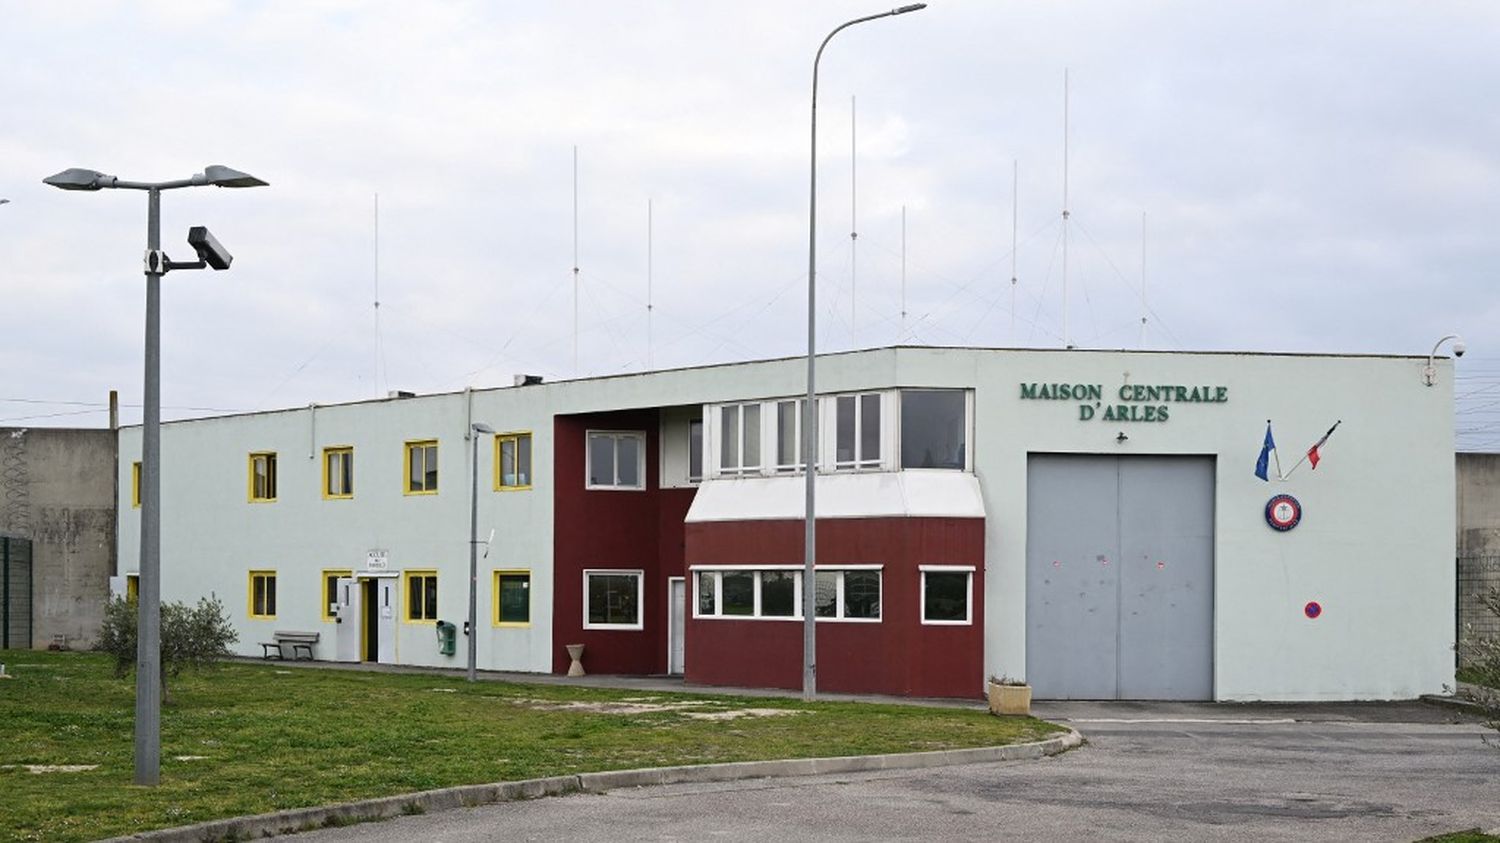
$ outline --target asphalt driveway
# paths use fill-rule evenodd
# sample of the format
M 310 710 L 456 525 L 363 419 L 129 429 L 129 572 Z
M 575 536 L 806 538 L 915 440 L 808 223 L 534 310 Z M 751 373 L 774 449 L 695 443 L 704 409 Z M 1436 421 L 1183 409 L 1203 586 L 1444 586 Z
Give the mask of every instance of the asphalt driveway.
M 675 840 L 1086 839 L 1137 840 L 1409 840 L 1462 828 L 1500 829 L 1500 746 L 1485 746 L 1481 724 L 1444 709 L 1417 703 L 1342 705 L 1229 705 L 1110 703 L 1038 704 L 1038 715 L 1078 727 L 1090 744 L 1052 759 L 898 772 L 646 788 L 497 805 L 394 820 L 297 836 L 297 841 L 376 841 Z

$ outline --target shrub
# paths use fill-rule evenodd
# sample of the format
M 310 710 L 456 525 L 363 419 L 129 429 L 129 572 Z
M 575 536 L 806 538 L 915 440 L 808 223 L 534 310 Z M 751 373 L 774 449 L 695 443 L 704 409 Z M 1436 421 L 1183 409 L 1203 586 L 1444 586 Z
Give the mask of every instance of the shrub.
M 167 678 L 178 676 L 185 669 L 204 669 L 231 655 L 229 646 L 238 640 L 220 601 L 213 595 L 200 599 L 196 606 L 190 607 L 180 602 L 163 603 L 160 610 L 160 663 L 163 701 L 169 700 Z M 137 664 L 137 633 L 138 607 L 137 602 L 115 597 L 107 605 L 97 648 L 114 658 L 115 675 L 123 679 Z
M 1461 660 L 1469 666 L 1465 674 L 1473 680 L 1473 689 L 1464 691 L 1463 696 L 1480 705 L 1491 729 L 1500 730 L 1500 637 L 1475 635 L 1470 628 L 1459 644 Z M 1485 609 L 1500 619 L 1500 587 L 1492 587 L 1480 599 Z M 1500 747 L 1500 739 L 1491 743 Z

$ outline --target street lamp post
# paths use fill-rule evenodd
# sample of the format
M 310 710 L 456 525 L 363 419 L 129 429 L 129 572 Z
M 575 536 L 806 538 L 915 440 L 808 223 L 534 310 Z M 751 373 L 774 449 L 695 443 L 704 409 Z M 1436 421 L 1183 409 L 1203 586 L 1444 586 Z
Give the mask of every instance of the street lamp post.
M 815 312 L 816 212 L 817 92 L 819 63 L 824 49 L 834 36 L 844 29 L 860 23 L 926 9 L 925 2 L 895 8 L 889 11 L 850 20 L 833 29 L 824 39 L 816 54 L 813 68 L 811 108 L 811 149 L 809 221 L 807 389 L 803 410 L 802 457 L 805 476 L 805 550 L 802 597 L 804 643 L 803 698 L 809 700 L 816 697 L 816 587 L 815 574 L 816 552 L 815 490 L 817 445 L 816 434 L 815 351 Z
M 92 170 L 72 168 L 42 180 L 48 185 L 67 190 L 131 189 L 148 191 L 148 228 L 145 258 L 146 308 L 142 446 L 140 573 L 138 600 L 138 636 L 135 720 L 135 785 L 156 785 L 159 781 L 160 751 L 160 563 L 160 276 L 173 269 L 227 269 L 232 258 L 203 227 L 193 227 L 188 238 L 200 258 L 195 262 L 172 262 L 160 248 L 160 194 L 163 190 L 210 185 L 233 188 L 263 186 L 267 183 L 251 175 L 220 165 L 211 165 L 190 178 L 158 182 L 140 182 L 124 180 Z
M 478 460 L 478 435 L 492 435 L 496 432 L 489 425 L 479 422 L 471 423 L 470 435 L 472 443 L 471 477 L 472 481 L 471 500 L 471 518 L 468 613 L 467 681 L 476 682 L 477 618 L 477 548 L 479 543 L 477 536 Z

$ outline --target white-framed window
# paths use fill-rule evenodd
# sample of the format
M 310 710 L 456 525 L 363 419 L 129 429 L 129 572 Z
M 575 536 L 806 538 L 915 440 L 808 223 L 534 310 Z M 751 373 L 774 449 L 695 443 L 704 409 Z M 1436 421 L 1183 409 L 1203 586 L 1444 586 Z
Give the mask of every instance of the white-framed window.
M 586 453 L 586 488 L 609 490 L 641 490 L 645 488 L 646 466 L 645 462 L 646 434 L 640 431 L 597 431 L 591 430 L 587 432 Z
M 900 427 L 899 450 L 901 469 L 934 469 L 967 470 L 968 413 L 968 391 L 955 389 L 905 389 L 900 391 Z
M 588 629 L 643 630 L 643 591 L 644 571 L 639 569 L 586 569 L 583 573 L 584 603 L 583 628 Z
M 802 471 L 805 464 L 802 457 L 802 446 L 803 414 L 806 403 L 806 398 L 795 400 L 782 400 L 775 403 L 775 470 L 779 473 L 794 473 Z
M 802 449 L 806 398 L 789 397 L 753 402 L 736 402 L 708 407 L 705 428 L 706 477 L 797 474 L 805 470 Z M 817 426 L 814 460 L 821 471 L 896 470 L 900 465 L 899 417 L 901 408 L 898 389 L 821 396 L 816 402 Z M 949 467 L 956 456 L 965 460 L 969 410 L 964 390 L 921 390 L 925 393 L 956 396 L 961 406 L 958 432 L 943 426 L 941 435 L 930 430 L 948 419 L 939 412 L 948 409 L 941 397 L 935 400 L 942 406 L 913 420 L 914 436 L 943 440 L 930 448 L 939 467 Z M 922 424 L 933 412 L 940 416 L 925 428 Z M 914 408 L 920 411 L 925 395 L 913 399 Z
M 834 396 L 834 468 L 841 469 L 879 468 L 881 464 L 882 417 L 881 394 L 874 392 Z
M 702 418 L 696 418 L 689 421 L 688 444 L 688 474 L 687 478 L 690 483 L 697 483 L 703 481 L 704 471 L 704 427 Z
M 972 623 L 972 591 L 974 566 L 935 565 L 919 565 L 921 580 L 921 623 L 928 625 L 968 625 Z
M 877 567 L 866 568 L 816 571 L 815 615 L 820 619 L 831 619 L 870 622 L 877 622 L 881 620 L 882 592 L 882 571 Z
M 694 618 L 797 620 L 802 619 L 802 568 L 795 565 L 771 565 L 767 566 L 692 566 Z M 859 565 L 835 569 L 818 568 L 816 617 L 822 620 L 881 621 L 881 565 Z
M 720 426 L 719 471 L 721 475 L 758 473 L 762 467 L 761 444 L 761 417 L 762 405 L 758 403 L 722 405 L 719 410 L 719 422 Z

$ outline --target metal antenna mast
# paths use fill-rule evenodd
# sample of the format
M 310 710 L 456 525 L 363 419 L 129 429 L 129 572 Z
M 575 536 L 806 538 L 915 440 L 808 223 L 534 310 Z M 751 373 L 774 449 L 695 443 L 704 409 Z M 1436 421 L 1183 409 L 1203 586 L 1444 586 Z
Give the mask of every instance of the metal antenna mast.
M 574 144 L 573 151 L 573 265 L 572 269 L 573 281 L 573 373 L 575 377 L 579 374 L 579 358 L 578 347 L 579 325 L 579 280 L 578 237 L 578 148 Z
M 1069 74 L 1069 70 L 1065 67 L 1063 146 L 1063 181 L 1062 226 L 1061 240 L 1062 244 L 1062 278 L 1063 306 L 1062 323 L 1064 348 L 1072 348 L 1069 339 L 1068 282 L 1068 234 L 1070 213 L 1068 206 L 1068 148 Z
M 374 258 L 373 267 L 374 299 L 373 303 L 374 313 L 374 384 L 377 398 L 382 395 L 380 380 L 380 366 L 382 353 L 380 336 L 379 263 L 379 204 L 377 191 L 374 195 L 374 239 L 373 250 Z
M 1018 236 L 1018 161 L 1013 158 L 1013 168 L 1012 261 L 1012 272 L 1010 280 L 1010 341 L 1013 347 L 1016 343 L 1016 331 L 1015 327 L 1016 309 L 1016 299 L 1018 279 L 1017 264 Z
M 900 342 L 904 342 L 906 337 L 906 319 L 907 315 L 906 290 L 906 262 L 907 256 L 906 233 L 906 207 L 903 203 L 901 214 L 901 333 Z
M 652 200 L 648 197 L 648 231 L 647 300 L 647 371 L 654 369 L 653 360 L 652 316 L 653 306 L 652 294 L 653 278 L 653 217 Z
M 850 265 L 851 279 L 850 299 L 851 315 L 851 348 L 857 348 L 856 269 L 857 217 L 857 183 L 856 98 L 851 95 L 851 261 Z
M 1139 347 L 1143 349 L 1145 344 L 1147 323 L 1147 315 L 1149 311 L 1147 296 L 1146 227 L 1146 212 L 1143 211 L 1141 217 L 1141 250 L 1141 288 L 1142 310 L 1140 320 L 1141 325 L 1140 332 Z

